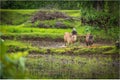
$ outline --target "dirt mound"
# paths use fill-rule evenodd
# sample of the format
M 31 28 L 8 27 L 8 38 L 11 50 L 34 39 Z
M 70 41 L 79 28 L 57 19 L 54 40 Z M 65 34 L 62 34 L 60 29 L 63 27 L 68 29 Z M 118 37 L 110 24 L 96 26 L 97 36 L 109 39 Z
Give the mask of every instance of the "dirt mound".
M 70 17 L 65 14 L 61 12 L 55 11 L 56 12 L 48 11 L 40 11 L 38 12 L 32 17 L 31 22 L 33 23 L 37 21 L 38 20 L 52 20 L 58 18 L 66 18 Z

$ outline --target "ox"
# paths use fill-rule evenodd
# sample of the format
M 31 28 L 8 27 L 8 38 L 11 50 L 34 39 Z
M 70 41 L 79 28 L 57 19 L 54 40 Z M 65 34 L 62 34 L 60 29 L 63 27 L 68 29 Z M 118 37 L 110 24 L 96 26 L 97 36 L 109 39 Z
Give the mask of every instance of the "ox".
M 64 39 L 65 45 L 69 44 L 67 45 L 74 43 L 76 41 L 77 37 L 76 35 L 72 35 L 71 33 L 67 32 L 66 31 L 64 35 Z
M 92 46 L 93 42 L 93 35 L 91 35 L 90 33 L 86 35 L 86 41 L 85 41 L 87 46 Z

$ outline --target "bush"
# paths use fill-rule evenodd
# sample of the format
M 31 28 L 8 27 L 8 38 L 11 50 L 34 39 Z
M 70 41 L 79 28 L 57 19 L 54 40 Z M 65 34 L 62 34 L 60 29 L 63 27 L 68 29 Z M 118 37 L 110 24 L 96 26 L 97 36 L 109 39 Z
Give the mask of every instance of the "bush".
M 3 40 L 1 38 L 0 40 L 0 46 L 1 44 L 0 49 L 1 53 L 0 54 L 1 54 L 0 61 L 0 78 L 4 79 L 8 79 L 11 78 L 9 79 L 14 78 L 25 78 L 26 77 L 25 74 L 25 67 L 24 58 L 21 56 L 13 54 L 9 55 L 8 55 L 6 51 L 7 49 L 5 45 Z

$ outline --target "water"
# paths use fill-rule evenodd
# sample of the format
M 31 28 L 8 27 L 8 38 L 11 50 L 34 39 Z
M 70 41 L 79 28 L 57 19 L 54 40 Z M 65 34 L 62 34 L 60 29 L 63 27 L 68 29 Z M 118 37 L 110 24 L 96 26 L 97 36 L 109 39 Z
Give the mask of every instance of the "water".
M 119 58 L 117 54 L 116 56 L 108 55 L 110 56 L 106 55 L 95 54 L 93 55 L 82 55 L 78 56 L 64 55 L 50 55 L 46 54 L 42 55 L 41 54 L 38 54 L 34 55 L 28 55 L 27 57 L 26 66 L 30 74 L 28 75 L 32 76 L 29 78 L 43 78 L 58 79 L 56 78 L 65 79 L 86 79 L 106 78 L 104 79 L 111 78 L 119 78 Z

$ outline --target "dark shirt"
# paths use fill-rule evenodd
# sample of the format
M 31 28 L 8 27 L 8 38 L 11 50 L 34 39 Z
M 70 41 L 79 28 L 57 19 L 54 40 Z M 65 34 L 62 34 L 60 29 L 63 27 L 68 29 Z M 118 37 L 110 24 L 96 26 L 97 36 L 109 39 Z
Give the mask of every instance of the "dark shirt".
M 73 35 L 77 35 L 77 31 L 74 31 L 73 29 L 72 34 Z

